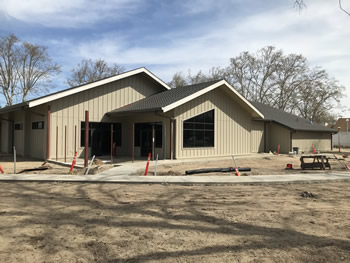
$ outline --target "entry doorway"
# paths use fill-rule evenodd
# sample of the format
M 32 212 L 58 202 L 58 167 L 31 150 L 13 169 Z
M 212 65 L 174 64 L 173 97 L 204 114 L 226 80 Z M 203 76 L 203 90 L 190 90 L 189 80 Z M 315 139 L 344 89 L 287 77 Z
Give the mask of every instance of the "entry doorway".
M 162 123 L 136 123 L 135 126 L 135 147 L 140 147 L 140 156 L 148 156 L 150 152 L 152 155 L 153 147 L 153 126 L 154 128 L 154 147 L 157 148 L 162 148 Z
M 91 156 L 95 155 L 96 156 L 111 155 L 111 123 L 99 122 L 89 122 L 89 131 L 88 146 L 91 147 Z M 115 156 L 115 149 L 117 146 L 121 146 L 122 138 L 122 134 L 121 123 L 113 123 L 113 147 L 114 151 L 113 153 Z M 85 122 L 81 122 L 81 147 L 85 147 Z

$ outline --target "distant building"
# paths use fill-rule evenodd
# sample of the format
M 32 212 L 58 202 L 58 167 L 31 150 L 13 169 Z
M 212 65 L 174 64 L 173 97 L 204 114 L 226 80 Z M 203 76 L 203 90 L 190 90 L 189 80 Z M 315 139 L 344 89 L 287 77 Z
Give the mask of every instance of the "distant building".
M 340 132 L 349 132 L 350 130 L 350 117 L 346 118 L 339 118 L 334 125 L 332 125 L 329 127 L 338 131 L 339 128 L 337 127 L 340 127 Z
M 348 118 L 339 118 L 334 125 L 330 126 L 330 128 L 334 128 L 332 129 L 339 131 L 335 134 L 333 134 L 332 139 L 332 143 L 333 147 L 340 147 L 338 146 L 345 147 L 350 147 L 350 117 Z

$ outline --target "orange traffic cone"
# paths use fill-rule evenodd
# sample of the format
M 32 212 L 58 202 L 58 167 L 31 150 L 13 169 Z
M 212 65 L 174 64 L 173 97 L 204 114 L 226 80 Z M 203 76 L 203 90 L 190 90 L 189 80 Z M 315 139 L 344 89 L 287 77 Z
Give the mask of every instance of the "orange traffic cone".
M 0 166 L 0 170 L 3 175 L 4 173 L 4 171 L 1 165 Z

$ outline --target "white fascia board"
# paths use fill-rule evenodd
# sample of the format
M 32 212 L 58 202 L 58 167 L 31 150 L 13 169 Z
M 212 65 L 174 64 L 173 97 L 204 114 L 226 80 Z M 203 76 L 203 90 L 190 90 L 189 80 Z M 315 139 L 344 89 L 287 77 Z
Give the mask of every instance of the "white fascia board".
M 225 80 L 221 80 L 216 83 L 193 94 L 167 106 L 162 108 L 163 112 L 167 112 L 179 106 L 196 98 L 214 89 L 223 85 L 227 86 L 234 94 L 246 104 L 259 116 L 263 119 L 264 119 L 264 115 L 257 109 L 247 100 L 240 94 Z
M 46 103 L 71 95 L 75 94 L 79 92 L 85 91 L 95 87 L 110 83 L 121 79 L 135 75 L 140 73 L 144 73 L 146 74 L 157 82 L 165 88 L 169 90 L 171 89 L 169 86 L 148 70 L 145 67 L 133 70 L 114 76 L 98 81 L 84 85 L 54 94 L 47 96 L 43 98 L 39 98 L 35 100 L 29 102 L 29 108 L 37 106 Z

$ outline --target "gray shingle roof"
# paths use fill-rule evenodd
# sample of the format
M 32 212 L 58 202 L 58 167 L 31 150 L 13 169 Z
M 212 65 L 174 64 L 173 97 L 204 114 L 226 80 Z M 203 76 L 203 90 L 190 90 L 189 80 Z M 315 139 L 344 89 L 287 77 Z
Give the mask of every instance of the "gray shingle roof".
M 205 88 L 210 86 L 219 81 L 220 80 L 216 80 L 192 85 L 176 88 L 158 93 L 135 102 L 130 104 L 114 110 L 108 113 L 109 115 L 113 115 L 117 114 L 137 112 L 144 111 L 142 112 L 151 111 L 155 111 L 172 104 L 197 92 Z
M 276 122 L 289 128 L 294 130 L 301 131 L 314 131 L 331 132 L 335 132 L 335 130 L 329 128 L 323 125 L 315 123 L 311 123 L 311 122 L 307 120 L 297 116 L 272 107 L 268 105 L 261 103 L 255 102 L 251 102 L 264 116 L 264 121 L 271 121 Z

